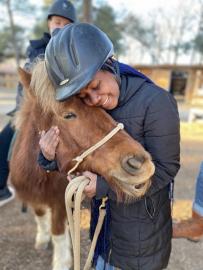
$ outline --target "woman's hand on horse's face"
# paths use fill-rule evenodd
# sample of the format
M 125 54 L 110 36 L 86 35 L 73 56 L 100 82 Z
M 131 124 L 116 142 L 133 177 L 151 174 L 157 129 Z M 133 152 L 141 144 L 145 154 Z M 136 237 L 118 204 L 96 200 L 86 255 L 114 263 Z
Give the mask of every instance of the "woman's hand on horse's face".
M 57 146 L 59 142 L 59 131 L 58 127 L 54 126 L 55 127 L 52 127 L 46 132 L 43 130 L 41 134 L 41 137 L 39 142 L 40 148 L 42 152 L 42 153 L 47 160 L 51 160 L 50 161 L 55 159 L 55 155 Z
M 85 187 L 84 191 L 85 195 L 89 198 L 93 198 L 96 194 L 96 187 L 97 179 L 97 175 L 91 172 L 87 171 L 86 171 L 82 173 L 84 174 L 83 175 L 90 179 L 90 180 L 89 184 Z

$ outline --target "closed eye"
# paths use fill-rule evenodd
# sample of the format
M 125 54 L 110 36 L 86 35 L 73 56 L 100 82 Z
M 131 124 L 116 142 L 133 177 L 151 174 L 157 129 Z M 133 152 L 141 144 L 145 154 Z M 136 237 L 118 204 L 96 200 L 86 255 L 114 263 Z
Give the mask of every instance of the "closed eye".
M 71 112 L 67 113 L 66 112 L 63 116 L 64 119 L 75 119 L 77 116 L 75 113 Z

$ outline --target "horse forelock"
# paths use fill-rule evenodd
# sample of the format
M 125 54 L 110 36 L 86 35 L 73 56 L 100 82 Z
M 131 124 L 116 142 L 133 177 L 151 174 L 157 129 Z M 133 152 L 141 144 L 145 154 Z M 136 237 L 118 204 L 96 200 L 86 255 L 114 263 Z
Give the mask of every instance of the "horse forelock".
M 57 116 L 59 109 L 61 106 L 60 102 L 56 101 L 55 96 L 55 90 L 49 78 L 46 69 L 44 60 L 40 60 L 36 62 L 32 69 L 32 74 L 29 89 L 24 89 L 24 99 L 22 103 L 21 109 L 17 112 L 15 117 L 14 124 L 17 129 L 20 129 L 25 122 L 29 119 L 33 117 L 34 109 L 36 113 L 38 109 L 37 116 L 39 113 L 43 113 L 43 115 L 53 115 Z
M 32 90 L 43 111 L 46 113 L 50 112 L 50 111 L 55 113 L 57 112 L 60 105 L 60 104 L 55 98 L 55 90 L 52 83 L 49 78 L 47 72 L 45 64 L 45 61 L 41 60 L 39 60 L 35 65 L 33 68 L 31 80 L 30 87 Z

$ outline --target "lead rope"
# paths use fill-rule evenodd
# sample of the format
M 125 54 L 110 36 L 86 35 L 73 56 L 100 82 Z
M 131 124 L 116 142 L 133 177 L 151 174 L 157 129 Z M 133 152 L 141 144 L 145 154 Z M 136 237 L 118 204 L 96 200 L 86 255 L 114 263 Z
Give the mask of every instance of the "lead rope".
M 80 176 L 73 179 L 68 186 L 69 188 L 65 191 L 66 208 L 68 219 L 71 238 L 73 248 L 74 262 L 74 270 L 80 270 L 80 220 L 81 202 L 84 197 L 83 195 L 83 191 L 85 187 L 89 182 L 88 178 L 84 176 Z M 89 270 L 91 267 L 92 260 L 98 237 L 101 230 L 106 213 L 105 203 L 108 197 L 102 198 L 102 203 L 99 208 L 99 216 L 97 224 L 88 255 L 85 265 L 83 269 L 85 270 Z M 75 198 L 74 202 L 72 201 L 73 195 Z
M 73 179 L 67 186 L 65 193 L 65 203 L 69 226 L 72 244 L 73 248 L 74 260 L 74 270 L 80 270 L 80 221 L 81 203 L 84 198 L 85 197 L 83 193 L 84 189 L 89 183 L 89 178 L 84 176 L 80 176 Z M 99 208 L 99 216 L 97 224 L 93 238 L 91 244 L 89 253 L 85 265 L 83 269 L 88 270 L 90 269 L 98 237 L 101 230 L 106 213 L 106 208 L 105 204 L 108 198 L 106 197 L 102 199 L 102 202 Z M 84 159 L 87 156 L 97 149 L 109 140 L 120 130 L 124 128 L 123 124 L 119 123 L 115 128 L 100 141 L 98 143 L 91 147 L 82 154 L 74 159 L 77 161 L 76 165 L 70 170 L 68 171 L 67 175 L 70 175 L 79 165 Z

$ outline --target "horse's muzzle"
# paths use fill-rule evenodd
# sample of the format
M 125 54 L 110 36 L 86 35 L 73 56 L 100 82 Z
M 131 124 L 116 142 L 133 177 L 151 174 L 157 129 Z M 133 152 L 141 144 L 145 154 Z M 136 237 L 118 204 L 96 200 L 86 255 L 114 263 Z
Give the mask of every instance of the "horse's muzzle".
M 138 173 L 144 163 L 146 159 L 142 156 L 127 156 L 123 158 L 121 164 L 123 169 L 128 173 L 134 176 Z

